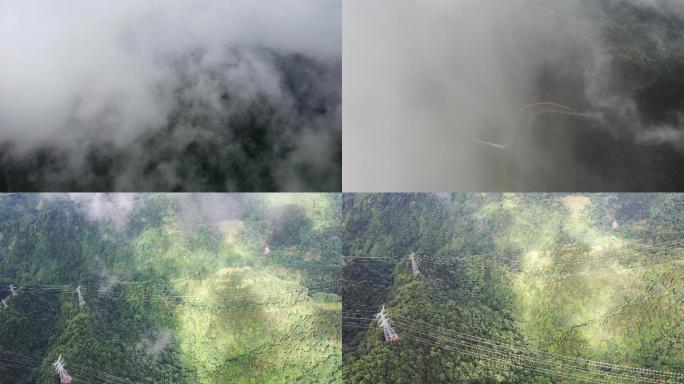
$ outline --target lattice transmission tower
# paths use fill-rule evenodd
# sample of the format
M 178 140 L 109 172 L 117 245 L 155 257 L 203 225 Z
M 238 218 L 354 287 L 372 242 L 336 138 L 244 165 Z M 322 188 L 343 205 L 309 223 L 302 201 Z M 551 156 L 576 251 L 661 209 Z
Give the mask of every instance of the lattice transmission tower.
M 413 275 L 415 276 L 421 273 L 419 269 L 416 261 L 415 260 L 415 253 L 411 253 L 410 258 Z
M 53 365 L 54 366 L 56 371 L 59 376 L 61 384 L 72 384 L 74 383 L 74 379 L 69 374 L 66 370 L 64 365 L 64 361 L 61 355 L 60 354 L 57 360 Z
M 76 290 L 76 291 L 78 295 L 78 299 L 80 307 L 81 306 L 85 305 L 86 303 L 81 291 L 81 286 L 79 285 Z
M 384 304 L 381 310 L 376 316 L 378 320 L 378 324 L 383 327 L 384 335 L 386 342 L 393 342 L 399 340 L 400 338 L 396 331 L 392 328 L 389 322 L 385 308 Z

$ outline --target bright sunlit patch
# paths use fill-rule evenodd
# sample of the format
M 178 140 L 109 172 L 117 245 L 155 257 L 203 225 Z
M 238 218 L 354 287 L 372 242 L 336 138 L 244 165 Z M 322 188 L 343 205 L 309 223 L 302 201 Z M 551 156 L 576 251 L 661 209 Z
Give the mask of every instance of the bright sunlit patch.
M 571 210 L 571 218 L 578 218 L 583 211 L 590 203 L 589 197 L 585 196 L 567 195 L 569 196 L 564 196 L 561 200 L 566 207 Z
M 558 332 L 559 326 L 571 333 L 561 338 L 545 340 L 552 345 L 557 344 L 557 348 L 568 349 L 573 337 L 596 353 L 605 353 L 609 347 L 618 343 L 616 332 L 603 322 L 634 283 L 639 273 L 629 266 L 622 266 L 616 256 L 624 249 L 626 243 L 611 235 L 607 235 L 594 240 L 586 253 L 579 248 L 567 247 L 560 248 L 556 255 L 536 250 L 526 252 L 521 259 L 523 263 L 523 269 L 513 286 L 520 303 L 518 314 L 521 325 L 532 335 L 546 339 Z M 559 316 L 556 320 L 546 319 L 544 313 L 555 313 Z M 553 257 L 558 258 L 558 266 L 553 263 Z
M 218 225 L 220 231 L 224 237 L 224 242 L 227 244 L 234 244 L 237 240 L 241 232 L 245 229 L 245 223 L 239 220 L 222 220 Z
M 207 382 L 213 382 L 211 378 L 220 375 L 227 378 L 229 372 L 223 371 L 225 360 L 233 360 L 269 345 L 269 354 L 253 354 L 252 361 L 233 369 L 244 370 L 239 377 L 261 377 L 263 372 L 248 372 L 258 366 L 269 366 L 268 371 L 280 370 L 279 375 L 284 374 L 283 370 L 307 367 L 327 351 L 337 356 L 335 347 L 340 341 L 334 332 L 328 340 L 311 339 L 314 321 L 324 313 L 341 310 L 341 303 L 315 302 L 299 285 L 266 272 L 247 268 L 224 268 L 216 273 L 219 283 L 208 280 L 188 284 L 184 286 L 187 296 L 203 298 L 201 307 L 180 308 L 181 328 L 179 339 L 185 360 L 196 366 L 201 367 L 198 371 L 201 378 Z M 279 340 L 276 344 L 267 340 Z
M 549 268 L 553 264 L 553 260 L 548 253 L 537 250 L 533 250 L 524 254 L 522 258 L 524 262 L 524 270 L 529 273 L 534 272 L 541 272 Z

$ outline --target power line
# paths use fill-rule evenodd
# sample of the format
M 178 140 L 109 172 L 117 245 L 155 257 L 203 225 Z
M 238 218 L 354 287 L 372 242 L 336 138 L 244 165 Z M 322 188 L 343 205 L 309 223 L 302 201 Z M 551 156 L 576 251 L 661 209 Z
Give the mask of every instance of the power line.
M 655 256 L 663 256 L 667 251 L 681 248 L 674 246 L 684 245 L 684 240 L 671 240 L 673 241 L 661 243 L 659 246 L 632 246 L 628 249 L 608 251 L 604 251 L 596 255 L 587 257 L 578 255 L 556 259 L 564 265 L 573 264 L 585 264 L 591 261 L 611 260 L 622 257 L 639 256 L 643 253 L 649 253 Z M 478 264 L 483 265 L 495 262 L 502 262 L 502 264 L 521 268 L 525 265 L 524 261 L 509 259 L 505 259 L 496 254 L 487 254 L 483 255 L 455 256 L 454 257 L 440 256 L 420 256 L 419 258 L 430 263 L 451 265 L 456 264 Z M 348 256 L 348 262 L 358 261 L 365 262 L 379 262 L 391 264 L 401 263 L 403 261 L 393 258 L 385 257 L 355 256 L 350 258 Z M 548 253 L 554 254 L 552 250 Z
M 431 340 L 422 339 L 432 344 L 451 346 L 461 346 L 455 352 L 464 353 L 463 348 L 467 348 L 479 350 L 484 358 L 493 359 L 512 358 L 525 360 L 529 364 L 542 365 L 543 369 L 556 366 L 573 371 L 615 379 L 634 380 L 639 382 L 656 384 L 665 383 L 669 380 L 681 380 L 684 376 L 678 373 L 626 366 L 581 358 L 559 355 L 523 347 L 516 347 L 475 336 L 462 333 L 410 319 L 394 314 L 395 323 L 404 334 L 412 338 L 425 337 Z M 369 317 L 342 316 L 346 319 L 366 321 L 373 321 Z M 343 327 L 362 328 L 362 326 L 351 324 L 343 324 Z M 585 377 L 580 379 L 591 382 L 607 382 L 589 380 Z M 556 371 L 551 372 L 555 375 L 563 372 Z M 576 380 L 580 377 L 570 375 Z
M 517 358 L 524 360 L 531 364 L 536 364 L 550 366 L 559 366 L 567 370 L 585 372 L 590 374 L 630 380 L 636 380 L 642 382 L 655 384 L 664 383 L 664 380 L 639 377 L 635 377 L 622 373 L 615 373 L 596 368 L 594 369 L 575 364 L 571 364 L 549 358 L 544 359 L 527 354 L 521 352 L 504 344 L 484 343 L 479 343 L 460 338 L 450 337 L 435 331 L 436 330 L 421 331 L 422 328 L 413 326 L 402 322 L 396 322 L 399 327 L 410 334 L 411 332 L 432 338 L 438 341 L 459 345 L 463 347 L 478 349 L 490 354 L 504 357 L 515 353 Z
M 76 374 L 78 382 L 108 383 L 124 383 L 133 384 L 135 382 L 108 373 L 71 362 L 70 363 L 71 371 Z M 0 350 L 0 365 L 8 364 L 21 369 L 28 370 L 32 370 L 40 366 L 48 356 L 39 356 L 23 354 L 16 352 L 11 352 L 4 350 Z M 64 363 L 62 359 L 62 368 L 64 368 Z M 59 367 L 53 365 L 56 369 Z
M 609 379 L 636 380 L 645 383 L 656 384 L 665 383 L 671 380 L 679 380 L 684 382 L 684 374 L 645 368 L 632 367 L 582 358 L 553 354 L 525 347 L 515 347 L 494 341 L 458 332 L 410 318 L 394 314 L 393 318 L 399 332 L 413 337 L 417 333 L 425 337 L 431 338 L 438 342 L 456 344 L 461 347 L 474 348 L 499 357 L 516 353 L 518 359 L 523 359 L 529 364 L 540 364 L 554 366 L 560 366 L 565 369 L 584 373 Z M 372 318 L 372 311 L 354 305 L 353 309 L 344 308 L 342 312 L 343 328 L 364 328 L 368 329 L 368 325 L 362 325 L 374 320 L 381 315 L 385 320 L 382 324 L 385 333 L 385 340 L 389 341 L 387 335 L 388 318 L 384 305 L 381 313 Z M 606 382 L 583 377 L 582 381 L 595 382 Z M 392 332 L 397 332 L 393 327 Z M 558 371 L 553 373 L 558 375 Z
M 97 307 L 101 304 L 96 299 L 120 300 L 126 302 L 156 300 L 166 301 L 169 305 L 184 306 L 211 311 L 229 311 L 247 306 L 263 305 L 276 307 L 289 306 L 302 301 L 310 300 L 312 295 L 316 293 L 318 289 L 338 289 L 337 285 L 333 281 L 309 286 L 298 286 L 293 284 L 283 289 L 271 292 L 257 293 L 235 293 L 227 295 L 216 293 L 212 296 L 190 295 L 179 295 L 167 290 L 160 290 L 142 294 L 127 296 L 125 292 L 119 292 L 115 294 L 111 292 L 104 293 L 100 291 L 83 288 L 76 290 L 79 307 Z M 55 294 L 53 290 L 42 291 L 34 289 L 31 294 Z M 56 292 L 75 292 L 67 286 Z M 7 301 L 8 297 L 1 301 L 7 309 L 12 304 Z M 88 305 L 86 305 L 85 297 L 89 294 L 91 298 Z M 18 296 L 24 288 L 19 287 Z M 46 316 L 52 316 L 48 312 Z
M 418 320 L 398 315 L 393 316 L 399 320 L 396 322 L 415 323 L 426 328 L 429 328 L 455 337 L 459 337 L 476 342 L 492 345 L 492 346 L 506 349 L 510 348 L 519 351 L 527 352 L 545 359 L 558 359 L 571 363 L 592 365 L 603 368 L 614 369 L 629 371 L 639 374 L 643 374 L 684 379 L 684 374 L 679 373 L 627 366 L 582 358 L 550 353 L 526 347 L 510 347 L 504 343 L 497 342 L 484 338 L 471 335 L 434 325 Z

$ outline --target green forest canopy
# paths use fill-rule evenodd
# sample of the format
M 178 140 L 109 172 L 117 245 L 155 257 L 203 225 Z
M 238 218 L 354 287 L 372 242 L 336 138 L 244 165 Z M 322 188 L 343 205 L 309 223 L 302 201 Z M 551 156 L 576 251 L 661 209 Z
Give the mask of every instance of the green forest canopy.
M 672 194 L 371 194 L 345 194 L 343 205 L 343 253 L 346 259 L 343 274 L 343 304 L 344 376 L 351 383 L 471 382 L 556 383 L 596 382 L 649 383 L 676 383 L 684 381 L 684 339 L 684 245 L 680 239 L 684 214 L 684 197 Z M 374 317 L 383 305 L 400 340 L 388 343 Z M 408 258 L 413 251 L 421 272 L 414 276 Z
M 14 194 L 0 196 L 0 289 L 9 306 L 0 310 L 0 377 L 15 383 L 59 383 L 53 364 L 61 354 L 67 370 L 79 383 L 121 382 L 226 383 L 337 382 L 341 377 L 339 269 L 341 265 L 339 229 L 340 195 L 163 195 L 48 195 Z M 86 302 L 79 306 L 77 286 Z M 17 296 L 12 295 L 8 284 L 16 285 Z

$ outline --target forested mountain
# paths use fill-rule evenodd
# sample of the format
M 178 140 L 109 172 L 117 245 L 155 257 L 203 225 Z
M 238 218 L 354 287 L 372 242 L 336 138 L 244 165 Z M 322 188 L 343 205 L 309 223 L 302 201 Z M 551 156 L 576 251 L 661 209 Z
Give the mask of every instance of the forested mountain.
M 0 74 L 0 191 L 5 192 L 333 192 L 341 190 L 341 97 L 342 77 L 341 0 L 271 0 L 265 3 L 248 0 L 180 0 L 157 2 L 126 0 L 97 4 L 87 0 L 74 0 L 67 11 L 61 4 L 46 2 L 35 8 L 20 0 L 4 0 L 0 5 L 0 56 L 5 58 Z
M 207 66 L 205 53 L 199 52 L 177 59 L 173 66 L 175 85 L 168 103 L 172 106 L 164 123 L 149 129 L 140 129 L 135 141 L 126 146 L 90 137 L 81 139 L 84 145 L 76 150 L 58 143 L 47 144 L 28 152 L 19 150 L 15 144 L 0 137 L 0 165 L 3 169 L 0 185 L 2 191 L 307 191 L 337 191 L 341 189 L 341 60 L 320 60 L 299 54 L 282 54 L 272 50 L 236 50 L 225 55 L 224 62 Z M 255 85 L 245 85 L 234 79 L 236 73 L 254 71 L 261 66 L 268 68 L 272 89 L 260 89 Z M 74 122 L 71 131 L 77 132 L 81 127 Z M 253 77 L 268 75 L 254 72 Z
M 230 383 L 335 382 L 341 379 L 339 270 L 341 266 L 339 227 L 340 195 L 42 195 L 12 194 L 0 196 L 0 293 L 4 303 L 0 307 L 0 383 L 59 383 L 59 378 L 53 365 L 61 354 L 67 372 L 79 383 Z
M 684 198 L 674 194 L 599 194 L 577 195 L 549 194 L 347 194 L 343 203 L 343 354 L 345 379 L 354 383 L 583 383 L 684 383 L 684 245 L 680 237 L 684 224 Z M 384 317 L 376 316 L 384 305 Z

